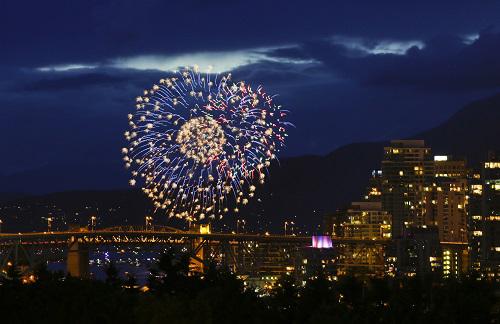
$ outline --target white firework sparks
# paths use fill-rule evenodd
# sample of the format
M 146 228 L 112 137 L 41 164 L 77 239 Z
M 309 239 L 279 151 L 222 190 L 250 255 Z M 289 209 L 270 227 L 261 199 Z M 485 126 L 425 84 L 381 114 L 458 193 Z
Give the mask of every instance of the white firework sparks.
M 233 82 L 231 74 L 223 75 L 201 74 L 196 67 L 186 69 L 160 81 L 136 99 L 136 113 L 128 115 L 130 130 L 124 133 L 130 145 L 122 150 L 126 167 L 132 170 L 131 186 L 141 183 L 143 192 L 150 197 L 157 209 L 165 209 L 169 216 L 193 220 L 208 218 L 220 218 L 229 211 L 238 212 L 238 204 L 246 204 L 255 193 L 257 183 L 264 183 L 267 168 L 278 152 L 284 145 L 287 127 L 292 125 L 285 121 L 287 112 L 273 102 L 273 96 L 268 95 L 260 86 L 254 90 L 243 81 Z

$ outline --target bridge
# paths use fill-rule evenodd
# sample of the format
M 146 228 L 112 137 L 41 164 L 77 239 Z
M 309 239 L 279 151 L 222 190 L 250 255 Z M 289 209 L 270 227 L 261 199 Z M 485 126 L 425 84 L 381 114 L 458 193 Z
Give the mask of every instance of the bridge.
M 266 242 L 311 243 L 311 236 L 275 235 L 240 233 L 216 233 L 197 231 L 185 231 L 166 226 L 154 226 L 147 228 L 140 226 L 117 226 L 93 231 L 88 230 L 52 232 L 0 233 L 0 246 L 5 245 L 9 245 L 16 242 L 24 245 L 65 244 L 71 240 L 76 240 L 89 244 L 106 244 L 113 243 L 117 244 L 136 243 L 146 243 L 169 244 L 183 243 L 185 241 L 200 238 L 210 241 L 241 241 Z
M 55 247 L 67 248 L 67 270 L 72 276 L 85 277 L 89 276 L 89 248 L 105 245 L 120 246 L 179 246 L 189 254 L 191 262 L 190 268 L 194 272 L 203 272 L 209 262 L 216 262 L 230 268 L 238 274 L 248 274 L 282 272 L 286 269 L 295 269 L 297 262 L 297 255 L 305 248 L 311 245 L 311 236 L 239 233 L 212 233 L 208 227 L 199 227 L 195 230 L 185 231 L 166 226 L 152 225 L 148 226 L 117 226 L 103 229 L 91 230 L 84 228 L 71 229 L 67 231 L 46 232 L 0 233 L 0 249 L 2 256 L 0 263 L 1 270 L 9 264 L 20 265 L 23 259 L 25 272 L 31 270 L 35 263 L 30 252 L 34 249 L 45 249 Z M 333 238 L 334 245 L 357 244 L 362 244 L 369 247 L 388 243 L 375 240 L 365 240 L 341 238 Z

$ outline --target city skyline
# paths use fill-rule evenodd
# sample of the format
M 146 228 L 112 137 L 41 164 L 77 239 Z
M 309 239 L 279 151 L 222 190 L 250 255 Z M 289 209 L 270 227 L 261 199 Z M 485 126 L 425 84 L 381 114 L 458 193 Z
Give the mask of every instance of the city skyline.
M 497 323 L 500 318 L 500 2 L 494 0 L 460 1 L 327 1 L 150 0 L 28 1 L 0 3 L 0 139 L 0 312 L 4 323 L 379 323 Z
M 220 240 L 230 239 L 260 245 L 269 244 L 269 248 L 276 248 L 283 242 L 299 244 L 302 257 L 308 265 L 298 268 L 289 258 L 268 260 L 271 270 L 259 270 L 272 277 L 271 283 L 284 275 L 303 275 L 316 269 L 320 260 L 331 279 L 347 275 L 375 277 L 427 275 L 431 274 L 457 278 L 475 275 L 485 279 L 499 280 L 498 205 L 500 194 L 500 155 L 490 150 L 479 166 L 468 166 L 466 156 L 436 155 L 424 140 L 394 140 L 382 148 L 384 153 L 378 169 L 366 175 L 364 195 L 350 198 L 352 202 L 346 209 L 346 202 L 320 214 L 323 221 L 322 227 L 306 227 L 302 217 L 278 221 L 265 213 L 256 218 L 243 209 L 241 216 L 233 215 L 225 220 L 209 220 L 207 225 L 167 222 L 161 212 L 129 198 L 121 199 L 129 205 L 117 204 L 116 198 L 125 194 L 119 192 L 105 204 L 85 197 L 75 204 L 71 193 L 57 203 L 42 197 L 27 198 L 0 205 L 5 234 L 0 237 L 6 243 L 17 240 L 39 244 L 47 239 L 65 242 L 68 236 L 83 236 L 76 241 L 86 245 L 121 244 L 139 235 L 147 237 L 146 242 L 162 245 L 179 244 L 178 239 L 195 238 L 196 263 L 210 256 L 203 249 L 214 248 L 208 242 L 221 249 Z M 77 276 L 89 276 L 88 261 L 82 264 L 80 260 L 89 258 L 87 249 L 83 258 L 77 244 L 72 258 L 72 247 L 68 253 L 68 271 Z M 235 262 L 232 266 L 236 274 L 250 270 Z M 16 225 L 26 225 L 28 230 L 18 234 L 13 233 Z M 206 265 L 199 263 L 195 267 L 201 273 Z M 137 227 L 142 221 L 143 214 L 146 227 Z M 123 209 L 129 212 L 124 219 Z M 35 219 L 41 216 L 41 223 Z

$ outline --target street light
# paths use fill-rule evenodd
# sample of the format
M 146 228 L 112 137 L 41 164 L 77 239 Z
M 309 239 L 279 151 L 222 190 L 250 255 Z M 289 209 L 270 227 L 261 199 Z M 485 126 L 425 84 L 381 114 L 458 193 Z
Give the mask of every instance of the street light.
M 0 219 L 0 234 L 2 231 L 2 227 L 3 221 L 4 220 Z
M 288 222 L 289 221 L 285 221 L 284 225 L 285 235 L 286 237 L 287 233 L 287 225 L 292 225 L 296 224 L 292 221 Z M 292 233 L 293 231 L 293 226 L 292 228 Z
M 95 231 L 96 221 L 97 217 L 95 216 L 91 216 L 91 230 L 94 231 Z
M 153 218 L 152 216 L 145 216 L 145 222 L 146 230 L 150 230 L 152 226 L 152 222 Z
M 237 226 L 236 233 L 239 233 L 239 226 L 241 222 L 243 225 L 243 232 L 244 230 L 244 229 L 246 222 L 244 219 L 238 219 L 237 222 Z
M 47 217 L 47 224 L 48 232 L 52 232 L 52 224 L 53 218 L 51 217 Z

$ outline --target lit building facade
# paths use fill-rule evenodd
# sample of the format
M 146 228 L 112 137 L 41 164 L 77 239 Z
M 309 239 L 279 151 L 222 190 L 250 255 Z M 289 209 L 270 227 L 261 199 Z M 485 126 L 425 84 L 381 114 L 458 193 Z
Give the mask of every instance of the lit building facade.
M 468 271 L 470 262 L 468 242 L 468 176 L 465 159 L 454 159 L 450 156 L 432 156 L 430 148 L 421 140 L 391 141 L 390 146 L 384 148 L 385 154 L 382 163 L 382 191 L 381 199 L 384 209 L 393 215 L 392 224 L 393 243 L 388 260 L 394 265 L 390 267 L 400 274 L 409 275 L 437 273 L 441 271 L 448 276 L 459 276 Z M 448 258 L 453 258 L 453 263 L 449 262 Z M 445 255 L 447 259 L 443 264 Z
M 406 238 L 397 245 L 398 251 L 397 255 L 399 259 L 396 265 L 396 273 L 405 275 L 405 276 L 428 275 L 442 276 L 442 251 L 438 233 L 438 228 L 435 226 L 429 226 L 423 225 L 409 227 L 406 232 Z
M 382 205 L 378 202 L 353 202 L 351 206 L 347 211 L 347 222 L 343 224 L 343 238 L 364 239 L 374 240 L 377 239 L 391 239 L 391 215 L 386 211 L 382 210 Z
M 356 242 L 340 244 L 339 249 L 338 275 L 384 276 L 385 270 L 386 244 L 374 244 L 373 241 L 389 241 L 391 237 L 391 215 L 386 211 L 382 210 L 382 206 L 381 202 L 368 202 L 353 202 L 351 206 L 346 212 L 347 220 L 342 225 L 342 237 L 346 239 L 351 239 L 356 240 Z
M 467 173 L 465 160 L 452 160 L 450 156 L 436 156 L 434 160 L 434 180 L 432 186 L 425 188 L 426 192 L 428 193 L 426 201 L 428 206 L 425 225 L 434 225 L 438 227 L 439 231 L 439 238 L 441 242 L 450 242 L 467 243 L 468 239 L 467 234 Z
M 382 162 L 382 203 L 383 209 L 389 212 L 392 216 L 392 237 L 396 240 L 403 237 L 406 229 L 412 226 L 418 226 L 425 225 L 426 206 L 425 203 L 425 193 L 424 188 L 430 186 L 432 182 L 434 174 L 433 166 L 434 166 L 430 148 L 426 147 L 424 140 L 395 140 L 390 142 L 390 146 L 384 148 L 384 159 Z
M 392 243 L 387 260 L 391 274 L 413 275 L 419 269 L 427 269 L 428 267 L 414 265 L 417 261 L 429 264 L 428 256 L 423 260 L 416 260 L 417 256 L 422 256 L 419 245 L 425 239 L 430 239 L 434 242 L 439 239 L 432 237 L 438 232 L 428 225 L 428 202 L 429 195 L 428 188 L 432 187 L 434 178 L 434 162 L 430 147 L 426 147 L 424 140 L 393 140 L 388 147 L 384 147 L 384 157 L 382 163 L 382 179 L 381 200 L 383 209 L 392 215 Z M 419 238 L 415 239 L 415 232 L 418 233 Z
M 364 197 L 364 200 L 368 201 L 377 202 L 381 202 L 382 194 L 382 170 L 373 170 L 370 177 L 368 186 L 366 190 L 366 193 Z
M 481 172 L 477 172 L 473 170 L 470 170 L 468 176 L 468 202 L 467 206 L 468 228 L 468 236 L 470 259 L 470 272 L 478 274 L 481 272 L 481 251 L 482 229 L 482 191 L 483 186 L 481 176 Z
M 500 155 L 491 152 L 488 160 L 483 164 L 482 173 L 482 197 L 481 242 L 481 255 L 480 259 L 482 272 L 490 279 L 496 280 L 500 280 Z
M 301 248 L 301 257 L 295 268 L 296 280 L 304 284 L 309 279 L 316 277 L 321 274 L 330 280 L 335 280 L 337 276 L 337 266 L 339 259 L 339 250 L 330 247 L 322 248 L 312 246 L 310 247 Z
M 442 256 L 442 267 L 443 277 L 447 278 L 451 277 L 460 278 L 462 277 L 470 271 L 470 254 L 467 243 L 453 242 L 441 242 Z

